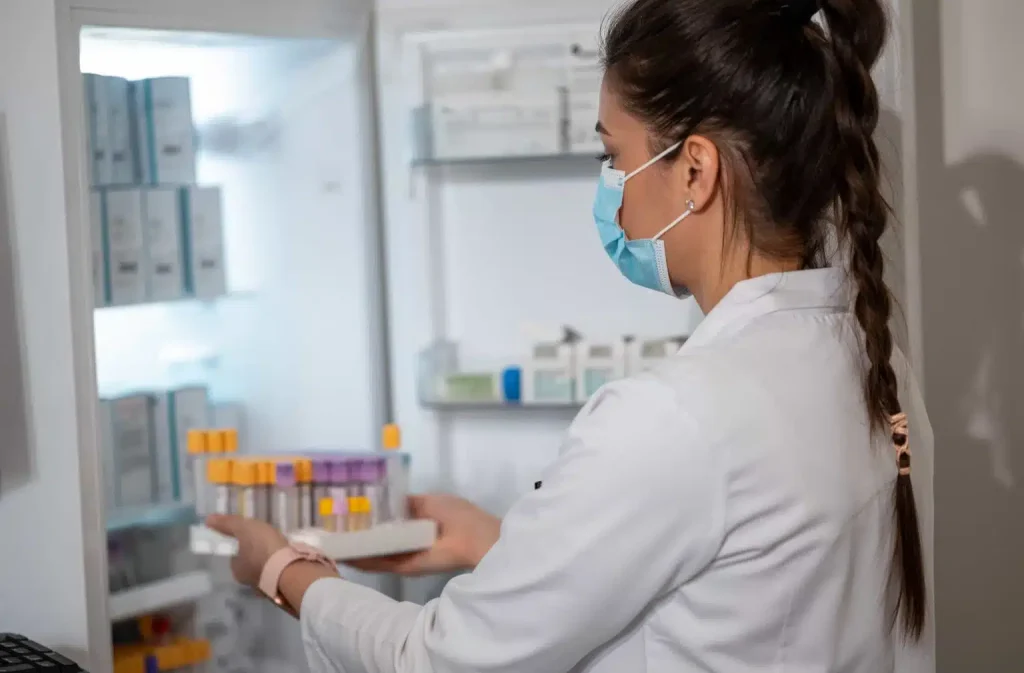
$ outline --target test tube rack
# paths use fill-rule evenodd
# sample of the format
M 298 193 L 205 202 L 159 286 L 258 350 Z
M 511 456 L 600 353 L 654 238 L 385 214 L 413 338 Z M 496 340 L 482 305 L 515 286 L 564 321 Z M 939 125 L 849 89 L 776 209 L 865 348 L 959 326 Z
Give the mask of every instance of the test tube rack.
M 432 546 L 437 536 L 437 524 L 431 520 L 406 520 L 384 523 L 365 530 L 342 532 L 331 532 L 320 529 L 307 529 L 288 534 L 290 541 L 309 545 L 319 550 L 326 556 L 338 561 L 397 554 L 423 550 Z M 199 524 L 190 529 L 190 544 L 192 552 L 197 555 L 234 556 L 238 550 L 238 541 Z

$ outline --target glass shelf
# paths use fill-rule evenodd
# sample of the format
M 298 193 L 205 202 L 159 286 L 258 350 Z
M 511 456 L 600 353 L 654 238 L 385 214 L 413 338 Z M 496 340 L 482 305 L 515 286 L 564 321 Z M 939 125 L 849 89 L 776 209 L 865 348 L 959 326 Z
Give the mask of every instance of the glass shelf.
M 107 534 L 138 528 L 154 528 L 195 523 L 197 518 L 194 506 L 190 504 L 180 503 L 163 504 L 120 508 L 111 513 L 107 521 Z
M 501 401 L 469 402 L 430 400 L 424 400 L 420 402 L 424 408 L 437 411 L 568 411 L 577 412 L 586 404 L 582 402 L 548 403 L 512 403 Z
M 192 296 L 185 296 L 172 299 L 147 301 L 119 304 L 115 304 L 93 307 L 97 311 L 111 312 L 121 309 L 136 309 L 140 307 L 161 306 L 192 304 L 211 304 L 224 301 L 252 299 L 257 296 L 255 291 L 241 291 L 239 292 L 232 292 L 220 295 L 206 297 Z
M 586 166 L 596 173 L 600 169 L 596 154 L 568 153 L 555 153 L 557 154 L 533 155 L 517 155 L 455 158 L 417 158 L 412 161 L 412 165 L 416 167 L 461 166 L 513 165 L 532 163 L 559 163 L 573 165 L 579 167 Z

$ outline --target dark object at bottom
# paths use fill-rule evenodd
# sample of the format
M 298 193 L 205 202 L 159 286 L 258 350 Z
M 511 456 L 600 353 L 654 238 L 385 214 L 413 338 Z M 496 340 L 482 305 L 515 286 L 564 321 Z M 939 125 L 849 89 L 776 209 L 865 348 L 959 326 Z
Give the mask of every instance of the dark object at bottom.
M 42 645 L 30 640 L 22 635 L 7 633 L 0 633 L 0 673 L 77 673 L 84 670 L 74 662 Z

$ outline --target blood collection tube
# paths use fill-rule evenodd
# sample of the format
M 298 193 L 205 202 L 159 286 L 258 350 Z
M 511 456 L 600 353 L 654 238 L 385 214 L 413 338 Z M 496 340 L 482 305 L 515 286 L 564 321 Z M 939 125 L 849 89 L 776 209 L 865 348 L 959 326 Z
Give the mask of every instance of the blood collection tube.
M 299 528 L 311 528 L 316 526 L 317 518 L 316 502 L 313 498 L 313 486 L 312 481 L 313 469 L 311 460 L 303 458 L 295 461 L 296 480 L 298 484 L 299 500 Z
M 312 473 L 313 501 L 318 504 L 323 498 L 330 497 L 331 477 L 331 460 L 324 458 L 316 458 L 312 460 Z
M 331 482 L 328 495 L 333 500 L 337 522 L 337 529 L 341 531 L 345 530 L 347 518 L 349 514 L 348 507 L 348 491 L 347 487 L 350 481 L 350 463 L 344 459 L 335 459 L 330 461 L 330 472 Z
M 236 460 L 234 464 L 233 481 L 236 491 L 238 514 L 247 518 L 254 518 L 256 514 L 256 499 L 257 463 L 250 461 L 242 461 Z
M 363 460 L 364 480 L 364 494 L 368 501 L 370 508 L 368 526 L 371 527 L 384 522 L 385 511 L 384 504 L 384 482 L 386 474 L 386 462 L 384 458 L 372 458 Z
M 254 509 L 252 517 L 265 522 L 269 522 L 270 518 L 270 504 L 268 492 L 269 476 L 269 464 L 263 460 L 259 460 L 254 465 L 255 470 L 254 497 Z
M 231 514 L 231 492 L 230 485 L 231 461 L 223 458 L 214 458 L 207 461 L 208 479 L 214 490 L 214 512 L 218 514 Z
M 398 425 L 390 424 L 384 427 L 382 433 L 382 448 L 386 452 L 385 497 L 387 505 L 386 518 L 391 521 L 400 521 L 408 518 L 408 511 L 407 501 L 409 477 L 404 455 L 400 453 L 402 443 L 400 429 Z
M 288 461 L 279 461 L 275 467 L 276 505 L 274 517 L 276 525 L 280 528 L 281 532 L 287 534 L 300 528 L 301 524 L 297 515 L 299 511 L 295 469 L 294 464 Z
M 333 500 L 329 497 L 324 497 L 319 500 L 319 526 L 324 530 L 331 532 L 337 532 L 337 519 L 334 513 L 334 505 Z

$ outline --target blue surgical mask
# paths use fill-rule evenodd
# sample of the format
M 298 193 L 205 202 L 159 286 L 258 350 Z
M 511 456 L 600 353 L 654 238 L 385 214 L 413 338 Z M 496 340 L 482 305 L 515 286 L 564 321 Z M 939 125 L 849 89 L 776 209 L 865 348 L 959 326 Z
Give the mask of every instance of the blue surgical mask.
M 605 251 L 626 278 L 637 285 L 678 297 L 687 296 L 691 293 L 685 288 L 673 287 L 669 275 L 664 244 L 661 238 L 694 211 L 695 205 L 691 200 L 687 204 L 687 210 L 651 239 L 627 240 L 624 232 L 616 220 L 623 202 L 624 187 L 627 181 L 680 147 L 681 143 L 677 143 L 629 174 L 611 167 L 610 161 L 603 164 L 593 210 L 595 222 Z

